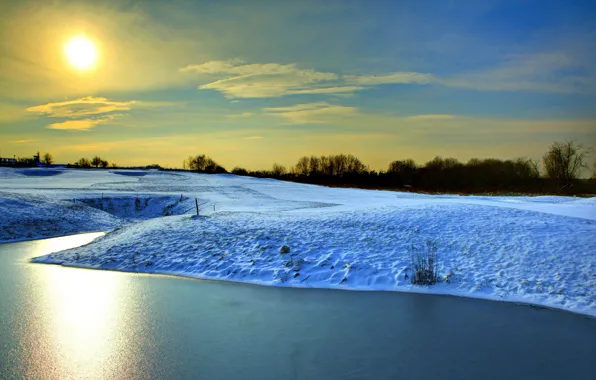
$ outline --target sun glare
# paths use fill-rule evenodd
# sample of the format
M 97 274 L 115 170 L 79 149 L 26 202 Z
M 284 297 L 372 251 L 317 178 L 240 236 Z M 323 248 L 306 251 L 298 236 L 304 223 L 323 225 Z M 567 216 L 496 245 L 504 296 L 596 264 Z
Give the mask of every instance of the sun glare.
M 98 56 L 97 48 L 93 42 L 84 36 L 77 36 L 68 41 L 65 46 L 64 51 L 68 62 L 75 68 L 79 70 L 86 70 L 95 66 Z

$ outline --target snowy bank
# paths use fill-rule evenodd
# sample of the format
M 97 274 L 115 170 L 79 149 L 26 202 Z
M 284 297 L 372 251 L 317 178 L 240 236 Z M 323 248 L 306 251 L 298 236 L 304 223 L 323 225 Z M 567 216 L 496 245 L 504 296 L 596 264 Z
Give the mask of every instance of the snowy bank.
M 118 218 L 94 208 L 78 202 L 65 201 L 38 195 L 17 194 L 0 191 L 0 242 L 5 242 L 61 236 L 86 232 L 94 232 L 110 230 L 121 225 L 123 221 Z
M 105 218 L 107 229 L 118 228 L 88 245 L 36 258 L 35 262 L 124 271 L 170 274 L 206 279 L 238 281 L 277 286 L 313 287 L 370 290 L 387 290 L 447 294 L 544 305 L 596 316 L 596 199 L 579 199 L 564 197 L 507 197 L 437 196 L 352 189 L 339 189 L 228 175 L 204 175 L 147 171 L 145 175 L 100 171 L 65 171 L 61 174 L 45 177 L 4 173 L 0 187 L 0 207 L 18 214 L 18 208 L 9 200 L 25 193 L 46 199 L 38 209 L 38 215 L 47 215 L 53 207 L 64 207 L 73 202 L 95 211 L 94 218 L 81 218 L 79 228 L 83 231 L 93 219 Z M 431 241 L 438 247 L 440 283 L 429 287 L 411 285 L 411 254 Z M 195 197 L 201 202 L 201 217 L 193 216 Z M 100 196 L 101 192 L 114 204 L 111 209 Z M 289 252 L 280 249 L 285 245 Z
M 329 213 L 309 216 L 252 214 L 222 214 L 205 217 L 178 216 L 131 225 L 109 234 L 86 246 L 37 258 L 36 262 L 136 272 L 173 274 L 206 279 L 239 281 L 279 286 L 411 291 L 460 295 L 499 300 L 520 301 L 596 315 L 596 296 L 594 222 L 516 210 L 506 210 L 484 206 L 436 205 L 402 209 L 391 209 L 364 213 Z M 439 273 L 449 280 L 430 287 L 411 286 L 411 255 L 416 248 L 421 248 L 428 240 L 437 244 L 440 261 Z M 285 245 L 291 250 L 283 254 L 280 248 Z

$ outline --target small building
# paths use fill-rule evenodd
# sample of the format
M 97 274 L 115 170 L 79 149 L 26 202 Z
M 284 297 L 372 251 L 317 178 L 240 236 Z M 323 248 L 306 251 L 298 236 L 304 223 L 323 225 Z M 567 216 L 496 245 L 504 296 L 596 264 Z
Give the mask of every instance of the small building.
M 3 166 L 14 166 L 18 163 L 17 162 L 16 158 L 0 158 L 0 165 Z
M 38 151 L 37 154 L 33 155 L 32 158 L 18 159 L 16 157 L 10 158 L 0 158 L 0 166 L 19 166 L 21 167 L 42 166 L 40 154 Z

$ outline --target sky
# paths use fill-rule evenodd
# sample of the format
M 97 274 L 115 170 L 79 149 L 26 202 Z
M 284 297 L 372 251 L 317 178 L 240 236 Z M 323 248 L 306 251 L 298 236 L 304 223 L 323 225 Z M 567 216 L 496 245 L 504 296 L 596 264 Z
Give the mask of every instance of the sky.
M 421 164 L 436 156 L 454 157 L 464 162 L 473 157 L 510 159 L 522 156 L 539 159 L 555 140 L 575 140 L 587 147 L 596 145 L 596 3 L 587 1 L 381 1 L 270 1 L 22 1 L 0 1 L 0 157 L 29 157 L 38 151 L 52 153 L 59 164 L 97 155 L 120 165 L 160 164 L 165 167 L 181 167 L 186 156 L 206 153 L 226 168 L 269 169 L 274 162 L 291 167 L 301 156 L 352 153 L 376 170 L 385 169 L 390 161 L 411 158 Z M 89 69 L 79 70 L 65 52 L 70 41 L 81 36 L 92 43 L 98 58 Z

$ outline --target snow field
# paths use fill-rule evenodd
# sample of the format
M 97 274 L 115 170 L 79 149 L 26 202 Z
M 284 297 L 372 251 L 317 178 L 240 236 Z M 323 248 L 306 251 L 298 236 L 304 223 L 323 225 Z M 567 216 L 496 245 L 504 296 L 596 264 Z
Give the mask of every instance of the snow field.
M 544 305 L 596 316 L 596 200 L 564 197 L 506 197 L 438 196 L 352 189 L 337 189 L 228 175 L 199 175 L 191 173 L 83 171 L 66 170 L 51 176 L 25 175 L 3 169 L 0 173 L 0 212 L 14 212 L 11 220 L 2 217 L 2 239 L 7 240 L 4 230 L 11 225 L 11 233 L 20 220 L 50 220 L 58 215 L 67 219 L 62 229 L 68 233 L 116 229 L 88 245 L 37 258 L 33 261 L 71 266 L 127 271 L 170 274 L 206 279 L 238 281 L 277 286 L 338 288 L 358 290 L 391 290 L 447 294 Z M 411 254 L 431 241 L 438 247 L 439 272 L 444 281 L 429 287 L 412 285 L 404 275 L 411 272 Z M 27 224 L 27 234 L 42 237 L 44 232 L 39 224 Z M 203 204 L 200 218 L 193 215 L 195 197 Z M 290 253 L 279 253 L 282 245 L 290 246 Z M 28 207 L 32 211 L 27 215 L 19 211 Z M 97 196 L 103 191 L 104 200 Z

